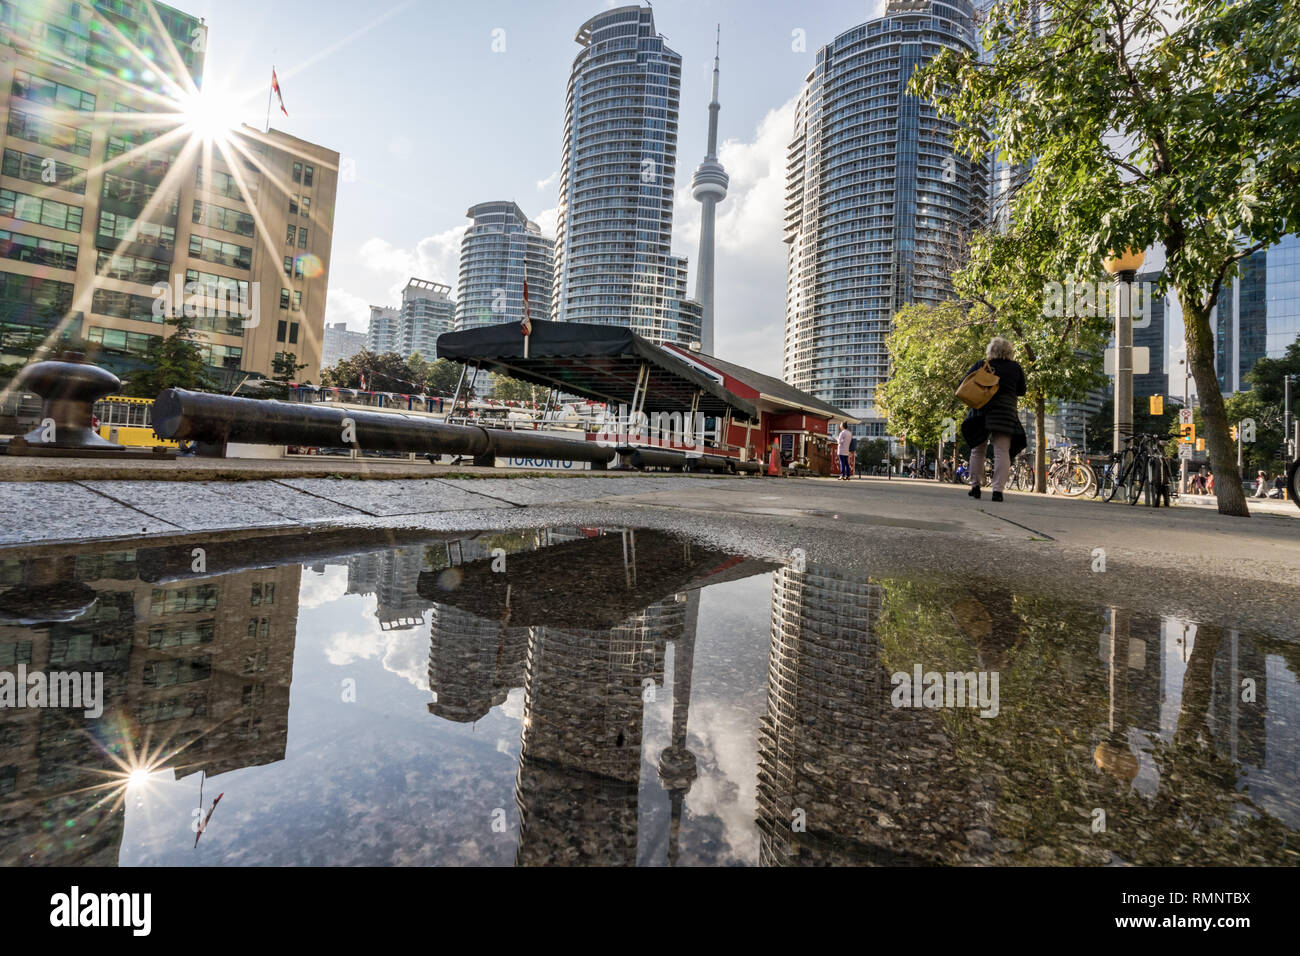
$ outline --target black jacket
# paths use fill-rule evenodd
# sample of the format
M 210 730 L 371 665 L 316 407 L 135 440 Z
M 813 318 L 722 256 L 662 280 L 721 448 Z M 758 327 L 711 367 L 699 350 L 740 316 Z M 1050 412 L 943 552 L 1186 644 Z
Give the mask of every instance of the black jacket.
M 1011 435 L 1010 455 L 1013 460 L 1027 445 L 1027 439 L 1017 413 L 1018 399 L 1026 394 L 1026 380 L 1021 366 L 1013 360 L 993 359 L 988 362 L 1000 379 L 998 389 L 993 398 L 981 409 L 971 409 L 962 425 L 962 434 L 967 443 L 973 448 L 985 443 L 991 433 L 1005 433 Z M 982 366 L 985 360 L 981 359 L 972 366 L 967 374 Z

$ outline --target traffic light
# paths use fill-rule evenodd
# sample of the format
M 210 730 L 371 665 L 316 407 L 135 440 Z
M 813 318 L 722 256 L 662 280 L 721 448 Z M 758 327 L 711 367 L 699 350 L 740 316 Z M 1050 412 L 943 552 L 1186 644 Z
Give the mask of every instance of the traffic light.
M 1164 410 L 1163 405 L 1163 395 L 1151 395 L 1149 398 L 1149 414 L 1152 416 L 1158 416 L 1162 415 Z
M 1237 441 L 1237 427 L 1234 425 L 1230 427 L 1230 436 L 1233 441 Z
M 1201 438 L 1196 440 L 1196 451 L 1205 451 L 1205 439 Z
M 1185 444 L 1192 444 L 1196 442 L 1196 431 L 1194 423 L 1180 424 L 1180 441 Z

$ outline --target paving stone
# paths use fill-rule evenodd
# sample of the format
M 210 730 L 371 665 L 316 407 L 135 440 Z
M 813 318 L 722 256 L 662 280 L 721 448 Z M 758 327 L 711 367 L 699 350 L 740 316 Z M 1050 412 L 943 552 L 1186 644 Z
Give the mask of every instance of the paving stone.
M 78 540 L 86 538 L 88 529 L 94 529 L 93 537 L 115 537 L 146 533 L 167 533 L 181 530 L 178 526 L 117 503 L 75 482 L 8 482 L 0 486 L 0 512 L 5 516 L 0 525 L 0 545 L 55 540 Z
M 349 480 L 322 478 L 284 479 L 283 484 L 317 496 L 328 501 L 354 508 L 374 516 L 388 517 L 412 514 L 427 514 L 451 511 L 510 508 L 510 502 L 472 492 L 445 482 L 432 479 L 372 480 Z
M 179 528 L 187 530 L 209 530 L 232 527 L 258 527 L 296 524 L 290 517 L 264 509 L 253 503 L 242 483 L 220 482 L 191 482 L 181 486 L 164 485 L 150 481 L 92 481 L 80 483 L 84 486 Z

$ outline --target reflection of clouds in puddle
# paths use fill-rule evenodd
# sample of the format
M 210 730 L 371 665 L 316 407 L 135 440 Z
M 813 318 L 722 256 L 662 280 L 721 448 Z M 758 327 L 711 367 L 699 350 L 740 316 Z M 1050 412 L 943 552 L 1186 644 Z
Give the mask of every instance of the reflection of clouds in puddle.
M 525 695 L 524 687 L 510 689 L 505 702 L 498 708 L 503 715 L 514 720 L 522 721 L 524 715 Z
M 699 756 L 699 776 L 692 786 L 686 799 L 686 807 L 692 817 L 712 816 L 721 821 L 725 853 L 736 862 L 757 864 L 760 834 L 754 824 L 757 812 L 757 778 L 758 756 L 757 741 L 753 732 L 754 719 L 752 714 L 736 709 L 734 704 L 692 699 L 688 747 Z M 719 863 L 733 862 L 723 858 Z
M 377 658 L 386 670 L 404 679 L 422 691 L 428 691 L 428 665 L 429 639 L 427 629 L 419 627 L 397 631 L 384 631 L 376 620 L 367 618 L 362 620 L 365 629 L 352 632 L 334 632 L 325 644 L 325 655 L 328 662 L 336 666 L 345 666 L 356 661 Z
M 299 609 L 313 609 L 332 603 L 345 595 L 347 587 L 347 568 L 340 566 L 326 567 L 323 574 L 307 569 L 302 573 L 299 595 Z

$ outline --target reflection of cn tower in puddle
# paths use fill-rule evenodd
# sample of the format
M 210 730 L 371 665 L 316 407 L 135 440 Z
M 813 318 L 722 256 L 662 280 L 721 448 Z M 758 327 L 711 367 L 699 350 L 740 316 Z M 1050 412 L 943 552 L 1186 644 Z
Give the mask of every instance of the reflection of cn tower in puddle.
M 668 860 L 670 866 L 676 865 L 679 853 L 678 842 L 684 799 L 697 775 L 696 755 L 687 748 L 687 728 L 695 641 L 697 633 L 700 595 L 697 589 L 686 594 L 684 627 L 674 649 L 673 668 L 674 677 L 672 707 L 672 720 L 670 744 L 661 754 L 658 770 L 661 785 L 668 791 L 670 799 L 670 826 Z

